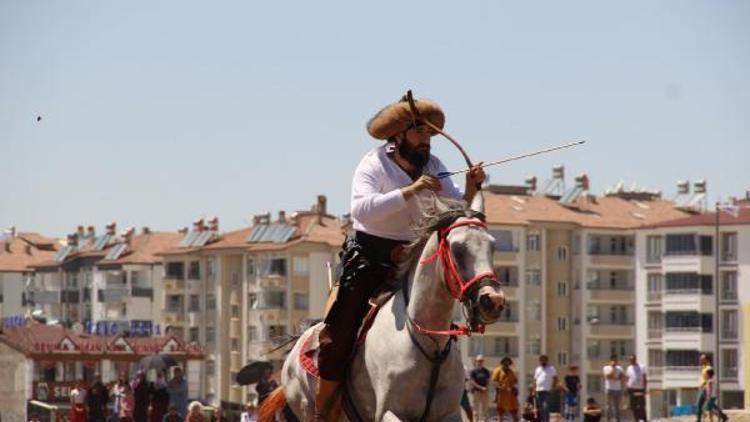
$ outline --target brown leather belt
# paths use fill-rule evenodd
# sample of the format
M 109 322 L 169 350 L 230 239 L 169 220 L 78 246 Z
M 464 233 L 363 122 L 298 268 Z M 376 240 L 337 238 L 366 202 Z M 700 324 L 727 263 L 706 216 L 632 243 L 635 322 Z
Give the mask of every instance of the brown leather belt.
M 365 249 L 365 253 L 368 258 L 385 263 L 397 263 L 405 247 L 409 242 L 384 238 L 366 233 L 361 231 L 355 231 L 354 236 L 355 241 Z

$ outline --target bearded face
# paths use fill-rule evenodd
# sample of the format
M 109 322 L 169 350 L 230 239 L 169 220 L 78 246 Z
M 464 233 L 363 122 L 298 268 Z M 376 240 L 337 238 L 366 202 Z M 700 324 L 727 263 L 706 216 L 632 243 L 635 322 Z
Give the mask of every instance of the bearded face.
M 407 161 L 417 169 L 422 170 L 429 161 L 430 157 L 430 143 L 419 143 L 415 146 L 412 145 L 408 138 L 406 139 L 402 139 L 398 146 L 398 151 L 401 157 Z

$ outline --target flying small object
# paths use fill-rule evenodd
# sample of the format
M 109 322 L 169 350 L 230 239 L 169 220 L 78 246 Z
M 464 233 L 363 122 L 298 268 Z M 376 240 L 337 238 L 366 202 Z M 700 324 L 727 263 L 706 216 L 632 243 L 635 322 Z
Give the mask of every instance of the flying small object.
M 38 122 L 42 120 L 42 117 L 41 116 L 37 116 L 36 121 Z

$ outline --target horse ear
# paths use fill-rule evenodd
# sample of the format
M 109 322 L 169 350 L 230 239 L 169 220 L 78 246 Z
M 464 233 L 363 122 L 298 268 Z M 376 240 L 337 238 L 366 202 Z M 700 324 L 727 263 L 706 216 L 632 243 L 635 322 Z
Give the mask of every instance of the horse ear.
M 474 196 L 471 203 L 470 208 L 471 210 L 481 214 L 484 214 L 484 201 L 483 192 L 479 189 Z

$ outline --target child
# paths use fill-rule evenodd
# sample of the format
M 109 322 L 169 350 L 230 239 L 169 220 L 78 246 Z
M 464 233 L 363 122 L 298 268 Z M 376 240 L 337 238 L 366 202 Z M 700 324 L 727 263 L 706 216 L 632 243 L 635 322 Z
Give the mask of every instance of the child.
M 538 422 L 539 420 L 537 413 L 536 404 L 536 395 L 534 385 L 530 385 L 527 398 L 522 415 L 523 421 L 534 422 Z
M 716 382 L 714 377 L 715 373 L 713 369 L 707 369 L 706 373 L 707 379 L 704 388 L 704 395 L 707 401 L 704 409 L 709 413 L 709 418 L 710 422 L 713 422 L 713 418 L 714 414 L 717 414 L 721 422 L 723 422 L 729 419 L 721 410 L 716 403 L 717 399 L 716 387 L 715 384 Z M 703 411 L 703 409 L 699 409 L 699 411 Z
M 587 399 L 587 403 L 583 410 L 583 418 L 584 422 L 600 422 L 602 414 L 601 408 L 597 404 L 594 398 L 591 397 Z

